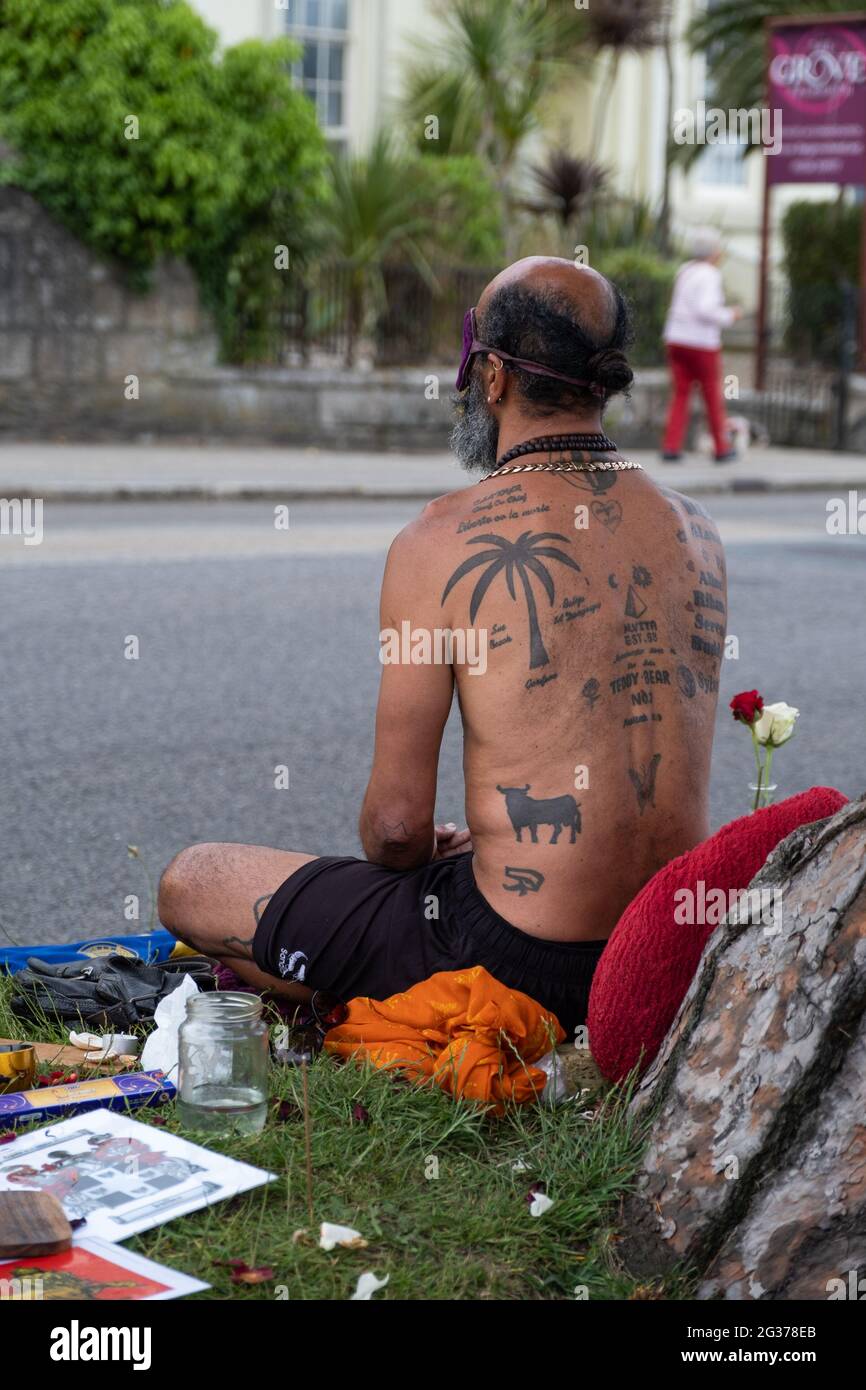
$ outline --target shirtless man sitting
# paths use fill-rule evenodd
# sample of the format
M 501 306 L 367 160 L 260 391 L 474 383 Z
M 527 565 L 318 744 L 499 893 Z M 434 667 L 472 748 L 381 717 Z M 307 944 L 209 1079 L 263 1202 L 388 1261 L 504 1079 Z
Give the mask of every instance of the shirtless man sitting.
M 725 622 L 726 569 L 718 533 L 701 506 L 652 482 L 638 467 L 604 467 L 621 456 L 601 431 L 606 400 L 630 385 L 628 311 L 618 290 L 595 271 L 559 259 L 529 258 L 494 278 L 466 323 L 453 446 L 463 465 L 482 474 L 476 485 L 436 499 L 398 535 L 389 552 L 381 594 L 382 633 L 453 634 L 452 662 L 389 661 L 382 669 L 372 772 L 361 812 L 360 835 L 366 859 L 324 857 L 244 845 L 197 845 L 180 853 L 162 876 L 160 919 L 178 938 L 227 963 L 246 981 L 302 1002 L 319 990 L 346 1000 L 361 994 L 382 999 L 436 973 L 481 964 L 497 979 L 551 1009 L 569 1034 L 584 1021 L 593 972 L 607 938 L 626 906 L 657 869 L 708 836 L 708 780 Z M 438 756 L 456 685 L 463 725 L 467 831 L 434 825 Z

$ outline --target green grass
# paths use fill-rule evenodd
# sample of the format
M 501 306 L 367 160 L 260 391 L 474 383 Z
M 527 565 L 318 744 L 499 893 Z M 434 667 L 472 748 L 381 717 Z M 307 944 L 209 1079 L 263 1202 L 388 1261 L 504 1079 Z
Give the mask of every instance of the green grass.
M 273 1109 L 262 1135 L 203 1141 L 225 1153 L 276 1173 L 276 1183 L 176 1220 L 132 1240 L 130 1245 L 156 1260 L 209 1281 L 213 1290 L 197 1297 L 274 1299 L 280 1285 L 289 1299 L 347 1299 L 365 1269 L 391 1280 L 378 1299 L 574 1299 L 577 1286 L 585 1286 L 592 1300 L 651 1296 L 678 1297 L 676 1286 L 639 1289 L 618 1263 L 616 1231 L 620 1200 L 628 1188 L 639 1159 L 642 1135 L 627 1114 L 627 1091 L 609 1093 L 587 1120 L 574 1105 L 511 1107 L 502 1119 L 476 1107 L 365 1067 L 322 1056 L 309 1068 L 315 1226 L 304 1239 L 293 1236 L 308 1226 L 303 1118 L 279 1122 Z M 367 1249 L 324 1252 L 318 1248 L 318 1223 L 324 1219 L 355 1227 L 370 1241 Z M 298 1069 L 273 1066 L 271 1100 L 302 1104 L 302 1077 Z M 255 1286 L 231 1284 L 230 1270 L 214 1262 L 233 1259 L 274 1269 L 273 1279 Z M 534 1181 L 543 1181 L 555 1205 L 541 1218 L 530 1217 L 525 1193 Z M 23 1026 L 8 1013 L 9 982 L 0 981 L 0 1036 L 21 1036 Z M 34 1031 L 43 1041 L 64 1036 L 48 1023 Z M 172 1106 L 162 1109 L 171 1132 L 180 1132 Z M 352 1119 L 357 1101 L 370 1113 L 365 1123 Z M 134 1114 L 148 1124 L 147 1109 Z M 528 1170 L 512 1170 L 520 1159 Z

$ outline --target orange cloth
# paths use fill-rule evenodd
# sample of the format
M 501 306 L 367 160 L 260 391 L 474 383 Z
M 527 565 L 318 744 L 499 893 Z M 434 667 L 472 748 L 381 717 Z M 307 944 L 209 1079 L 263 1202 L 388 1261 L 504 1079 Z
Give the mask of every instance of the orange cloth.
M 547 1075 L 531 1065 L 560 1043 L 565 1036 L 555 1016 L 522 993 L 499 984 L 481 965 L 464 970 L 441 972 L 382 1002 L 362 997 L 349 1002 L 347 1020 L 327 1032 L 324 1045 L 330 1052 L 346 1057 L 366 1057 L 378 1068 L 400 1068 L 413 1080 L 433 1079 L 442 1089 L 454 1095 L 491 1104 L 501 1113 L 505 1099 L 521 1104 L 535 1097 L 545 1086 Z

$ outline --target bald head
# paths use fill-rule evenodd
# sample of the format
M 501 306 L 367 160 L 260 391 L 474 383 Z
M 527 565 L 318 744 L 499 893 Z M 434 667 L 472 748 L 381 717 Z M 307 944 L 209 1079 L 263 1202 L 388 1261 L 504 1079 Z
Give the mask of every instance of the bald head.
M 611 335 L 616 326 L 617 294 L 610 282 L 596 270 L 564 258 L 534 256 L 521 259 L 504 269 L 487 285 L 478 302 L 477 311 L 481 321 L 488 303 L 501 290 L 521 288 L 554 296 L 571 305 L 575 318 L 595 337 L 602 341 Z

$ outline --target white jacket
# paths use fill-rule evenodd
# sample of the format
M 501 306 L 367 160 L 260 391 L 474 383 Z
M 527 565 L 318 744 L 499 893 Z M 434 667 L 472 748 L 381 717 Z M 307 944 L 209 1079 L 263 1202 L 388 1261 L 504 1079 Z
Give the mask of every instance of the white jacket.
M 693 260 L 682 266 L 677 275 L 663 336 L 666 343 L 711 350 L 720 348 L 721 342 L 721 329 L 731 324 L 735 318 L 734 310 L 725 306 L 721 272 L 718 267 L 705 260 Z

